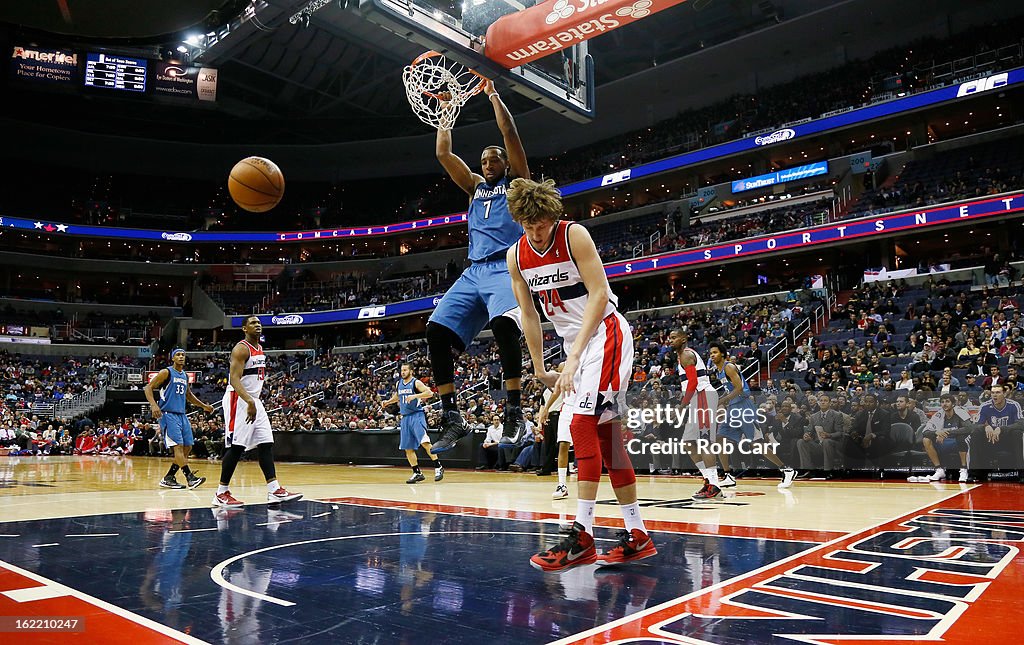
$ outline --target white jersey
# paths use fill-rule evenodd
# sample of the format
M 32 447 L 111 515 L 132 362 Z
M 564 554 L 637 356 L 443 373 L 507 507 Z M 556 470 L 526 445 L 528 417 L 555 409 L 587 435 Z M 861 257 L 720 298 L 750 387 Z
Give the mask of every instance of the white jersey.
M 245 345 L 249 353 L 240 379 L 243 387 L 250 397 L 259 399 L 265 379 L 266 359 L 262 346 L 258 345 L 255 346 L 244 340 L 240 342 Z M 228 379 L 227 393 L 235 392 Z
M 710 380 L 709 373 L 705 363 L 701 356 L 694 350 L 687 348 L 693 356 L 695 360 L 695 368 L 697 376 L 696 392 L 701 392 L 716 391 Z M 679 362 L 678 371 L 681 381 L 681 388 L 684 393 L 688 384 L 686 378 L 686 373 L 683 365 Z
M 547 320 L 553 324 L 556 332 L 563 340 L 566 347 L 570 347 L 574 342 L 582 325 L 584 312 L 588 298 L 588 293 L 570 249 L 568 236 L 569 228 L 575 223 L 563 220 L 556 224 L 551 245 L 543 252 L 536 251 L 524 235 L 516 244 L 516 254 L 519 271 L 534 295 L 535 302 Z M 604 319 L 616 312 L 617 298 L 609 287 L 607 304 L 600 318 Z

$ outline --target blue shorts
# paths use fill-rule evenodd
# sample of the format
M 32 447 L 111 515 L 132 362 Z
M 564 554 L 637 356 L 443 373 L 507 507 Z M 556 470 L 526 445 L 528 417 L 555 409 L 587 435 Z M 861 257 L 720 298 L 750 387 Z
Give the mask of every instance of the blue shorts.
M 428 441 L 426 417 L 424 413 L 415 413 L 417 414 L 406 415 L 401 418 L 400 425 L 400 444 L 399 448 L 402 450 L 415 450 L 423 443 Z
M 194 442 L 192 427 L 188 418 L 185 413 L 172 413 L 166 412 L 159 418 L 159 426 L 163 434 L 165 443 L 169 449 L 175 445 L 192 446 Z
M 755 426 L 753 422 L 756 408 L 748 405 L 737 405 L 727 407 L 728 416 L 718 424 L 717 436 L 726 438 L 737 444 L 743 438 L 753 441 L 755 434 Z
M 490 320 L 519 307 L 510 283 L 512 282 L 504 259 L 487 262 L 473 263 L 448 290 L 441 299 L 428 321 L 443 325 L 456 333 L 467 348 Z

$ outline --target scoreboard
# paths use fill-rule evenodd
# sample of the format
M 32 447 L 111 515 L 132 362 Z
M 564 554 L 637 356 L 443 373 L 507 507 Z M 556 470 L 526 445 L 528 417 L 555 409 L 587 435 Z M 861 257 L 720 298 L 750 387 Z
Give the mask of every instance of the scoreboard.
M 92 52 L 86 54 L 85 76 L 84 81 L 85 86 L 92 87 L 140 92 L 146 92 L 147 60 Z

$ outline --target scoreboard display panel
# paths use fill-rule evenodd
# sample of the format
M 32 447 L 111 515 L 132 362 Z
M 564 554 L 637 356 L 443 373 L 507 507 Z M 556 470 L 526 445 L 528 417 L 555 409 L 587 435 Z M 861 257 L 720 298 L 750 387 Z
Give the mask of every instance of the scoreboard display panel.
M 91 87 L 139 92 L 146 92 L 147 61 L 143 59 L 99 53 L 87 53 L 84 80 L 84 86 Z

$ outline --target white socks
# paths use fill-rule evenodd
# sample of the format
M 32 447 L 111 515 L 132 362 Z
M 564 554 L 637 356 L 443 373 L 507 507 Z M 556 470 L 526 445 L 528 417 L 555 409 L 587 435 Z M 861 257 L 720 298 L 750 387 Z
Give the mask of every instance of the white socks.
M 718 472 L 716 467 L 713 466 L 709 468 L 700 468 L 702 474 L 708 481 L 711 485 L 715 486 L 719 486 L 719 481 Z
M 218 495 L 228 492 L 229 492 L 229 486 L 222 485 L 218 485 L 217 492 Z
M 566 485 L 568 471 L 567 467 L 563 468 L 557 468 L 558 476 L 558 483 L 563 486 Z
M 631 532 L 634 528 L 646 533 L 646 529 L 640 514 L 640 510 L 638 502 L 627 505 L 619 505 L 623 516 L 626 530 Z
M 277 491 L 281 487 L 276 479 L 267 483 L 267 487 L 268 493 L 273 493 Z
M 577 511 L 575 521 L 582 525 L 588 534 L 593 535 L 593 530 L 594 516 L 596 501 L 579 499 L 577 505 Z

